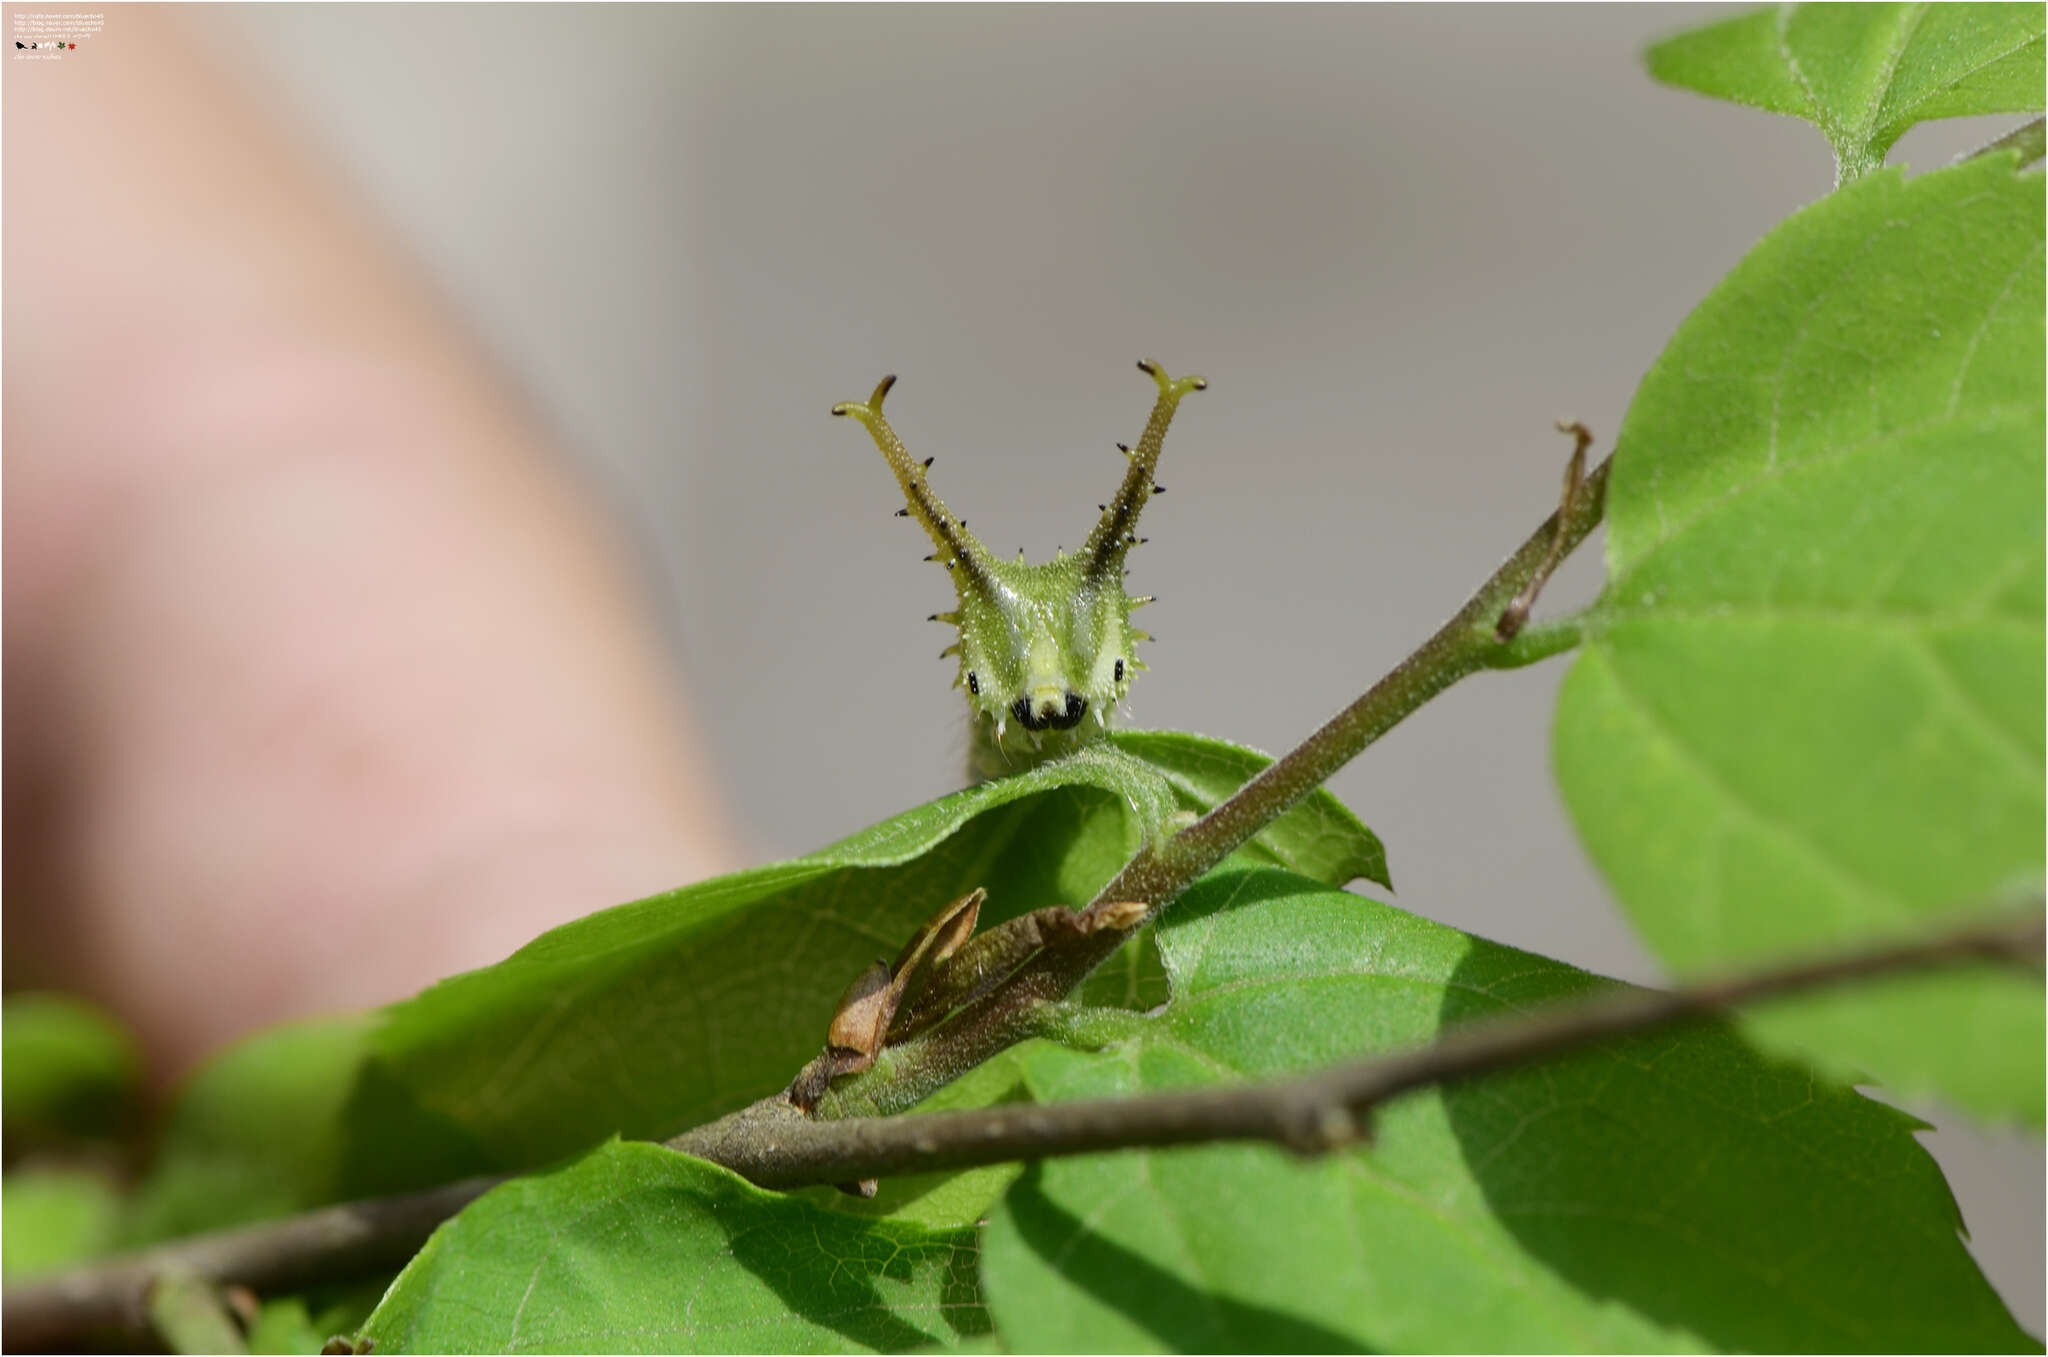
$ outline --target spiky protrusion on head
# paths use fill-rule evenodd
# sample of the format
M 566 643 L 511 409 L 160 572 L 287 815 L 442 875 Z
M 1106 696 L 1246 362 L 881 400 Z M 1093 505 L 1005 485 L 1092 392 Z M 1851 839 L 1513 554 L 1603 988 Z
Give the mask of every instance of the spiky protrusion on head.
M 1102 516 L 1079 552 L 1091 577 L 1101 580 L 1120 579 L 1124 561 L 1130 548 L 1140 543 L 1134 531 L 1138 516 L 1151 495 L 1164 489 L 1154 481 L 1164 437 L 1181 399 L 1187 394 L 1206 389 L 1206 380 L 1196 375 L 1172 380 L 1156 362 L 1141 359 L 1137 366 L 1155 380 L 1159 395 L 1136 449 L 1127 451 L 1128 466 L 1115 498 L 1102 509 Z
M 988 573 L 989 555 L 966 529 L 964 521 L 952 513 L 929 487 L 927 474 L 932 458 L 919 463 L 912 459 L 882 413 L 883 401 L 897 379 L 892 373 L 879 381 L 867 402 L 849 402 L 833 405 L 831 414 L 856 418 L 866 427 L 894 473 L 908 501 L 908 513 L 920 522 L 939 550 L 932 556 L 954 572 L 964 594 L 970 583 L 984 593 L 993 585 Z
M 988 778 L 1042 762 L 1100 737 L 1138 668 L 1134 643 L 1149 636 L 1130 627 L 1129 610 L 1151 600 L 1124 594 L 1124 559 L 1140 539 L 1134 529 L 1145 502 L 1160 489 L 1153 480 L 1166 431 L 1182 397 L 1207 386 L 1201 377 L 1170 378 L 1155 362 L 1138 363 L 1158 384 L 1158 398 L 1116 494 L 1078 554 L 1059 553 L 1048 563 L 1002 562 L 993 558 L 929 487 L 924 463 L 914 462 L 880 411 L 894 378 L 885 377 L 867 402 L 836 405 L 832 413 L 858 418 L 869 431 L 905 492 L 908 508 L 939 548 L 932 558 L 946 563 L 959 595 L 958 611 L 933 616 L 958 626 L 961 640 L 942 653 L 960 655 L 959 686 L 967 690 L 975 737 L 971 771 Z

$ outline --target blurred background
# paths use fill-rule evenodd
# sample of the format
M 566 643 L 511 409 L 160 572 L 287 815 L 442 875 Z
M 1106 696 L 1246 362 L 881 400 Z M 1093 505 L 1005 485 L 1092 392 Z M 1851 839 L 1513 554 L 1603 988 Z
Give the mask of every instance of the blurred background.
M 1610 446 L 1636 382 L 1680 319 L 1766 230 L 1831 186 L 1832 158 L 1812 127 L 1654 86 L 1638 59 L 1648 40 L 1721 13 L 1717 7 L 464 7 L 241 7 L 180 12 L 199 45 L 360 196 L 576 461 L 656 587 L 714 786 L 750 863 L 798 854 L 961 785 L 965 741 L 942 630 L 923 621 L 952 597 L 870 443 L 826 411 L 897 372 L 891 418 L 942 494 L 993 550 L 1043 556 L 1084 536 L 1153 397 L 1136 358 L 1209 377 L 1170 436 L 1130 585 L 1159 596 L 1126 720 L 1284 749 L 1407 653 L 1551 510 L 1568 444 L 1552 421 L 1581 418 Z M 1632 980 L 1658 979 L 1577 846 L 1548 773 L 1548 714 L 1566 662 L 1469 680 L 1407 722 L 1332 785 L 1386 842 L 1400 905 L 1449 924 Z M 2043 1328 L 2043 1164 L 2039 1145 L 1937 1120 L 1928 1142 L 1951 1174 L 1979 1257 L 2024 1324 Z M 1968 120 L 1915 130 L 1892 158 L 1930 168 L 2006 129 Z M 1599 566 L 1590 546 L 1554 584 L 1538 615 L 1591 597 Z

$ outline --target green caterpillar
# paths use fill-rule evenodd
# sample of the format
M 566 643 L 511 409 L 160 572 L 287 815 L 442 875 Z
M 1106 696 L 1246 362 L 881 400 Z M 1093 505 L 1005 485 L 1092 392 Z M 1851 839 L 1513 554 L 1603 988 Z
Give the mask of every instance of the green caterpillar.
M 908 504 L 898 515 L 916 517 L 938 547 L 932 557 L 951 573 L 960 602 L 956 611 L 933 616 L 958 627 L 959 640 L 941 653 L 961 659 L 956 685 L 966 690 L 970 713 L 970 775 L 986 780 L 1036 766 L 1101 739 L 1136 670 L 1147 667 L 1134 654 L 1136 642 L 1152 638 L 1131 626 L 1130 612 L 1153 599 L 1124 593 L 1125 559 L 1142 540 L 1134 531 L 1138 516 L 1157 487 L 1154 478 L 1166 431 L 1184 395 L 1207 388 L 1202 377 L 1170 378 L 1157 364 L 1143 360 L 1137 365 L 1157 382 L 1158 396 L 1136 450 L 1120 444 L 1129 464 L 1120 486 L 1080 550 L 1040 564 L 998 561 L 930 489 L 926 473 L 932 459 L 914 461 L 882 414 L 882 403 L 896 378 L 884 377 L 867 401 L 834 405 L 832 414 L 856 418 L 866 427 L 894 473 Z

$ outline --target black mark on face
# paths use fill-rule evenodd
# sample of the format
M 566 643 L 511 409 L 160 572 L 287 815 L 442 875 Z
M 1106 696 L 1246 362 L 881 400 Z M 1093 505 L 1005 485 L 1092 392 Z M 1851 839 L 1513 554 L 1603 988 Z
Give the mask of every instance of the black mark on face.
M 1011 712 L 1027 730 L 1038 731 L 1049 729 L 1069 730 L 1078 725 L 1085 715 L 1087 703 L 1081 695 L 1072 691 L 1065 693 L 1063 707 L 1056 708 L 1047 702 L 1043 710 L 1036 708 L 1028 697 L 1019 697 L 1012 706 Z

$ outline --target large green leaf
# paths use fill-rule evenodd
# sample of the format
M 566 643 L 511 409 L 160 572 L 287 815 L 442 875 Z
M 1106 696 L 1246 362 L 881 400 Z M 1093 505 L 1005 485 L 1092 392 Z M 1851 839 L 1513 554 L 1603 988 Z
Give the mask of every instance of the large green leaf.
M 1529 1070 L 1411 1096 L 1382 1109 L 1373 1145 L 1308 1162 L 1260 1145 L 1116 1154 L 1044 1162 L 1012 1187 L 983 1236 L 983 1291 L 1002 1340 L 1021 1351 L 1638 1350 L 1996 1350 L 2031 1348 L 1963 1248 L 1950 1192 L 1904 1114 L 1756 1053 L 1719 1025 L 1643 1037 Z M 1594 994 L 1611 983 L 1271 869 L 1212 875 L 1169 913 L 1159 936 L 1176 995 L 1162 1016 L 1120 1018 L 1123 1031 L 1096 1053 L 1030 1046 L 1026 1077 L 1040 1100 L 1108 1096 L 1301 1071 L 1429 1039 L 1450 1025 Z
M 1660 81 L 1812 122 L 1822 130 L 1835 150 L 1840 181 L 1847 182 L 1879 167 L 1896 140 L 1917 122 L 1968 115 L 2037 111 L 2043 109 L 2044 9 L 2040 4 L 1957 3 L 1953 4 L 1816 4 L 1777 6 L 1708 25 L 1659 42 L 1647 53 L 1650 72 Z
M 660 1139 L 776 1089 L 819 1049 L 834 1003 L 848 981 L 876 957 L 890 955 L 937 906 L 980 884 L 994 888 L 983 917 L 992 922 L 1047 904 L 1085 902 L 1161 822 L 1230 770 L 1255 771 L 1263 759 L 1196 736 L 1149 737 L 1165 768 L 1109 745 L 894 816 L 819 853 L 607 910 L 548 933 L 500 964 L 456 977 L 374 1015 L 282 1029 L 249 1041 L 203 1072 L 182 1098 L 138 1220 L 141 1241 L 345 1198 L 397 1191 L 475 1172 L 532 1167 L 617 1135 Z M 1335 884 L 1363 871 L 1384 880 L 1384 858 L 1369 831 L 1322 793 L 1270 828 L 1256 851 Z M 1187 770 L 1207 758 L 1204 784 Z
M 479 1152 L 458 1128 L 425 1115 L 384 1071 L 374 1055 L 379 1014 L 365 1013 L 296 1023 L 267 1030 L 231 1048 L 197 1074 L 173 1107 L 162 1148 L 135 1198 L 125 1243 L 139 1246 L 177 1235 L 290 1213 L 352 1195 L 342 1184 L 363 1180 L 370 1195 L 475 1173 Z M 387 1188 L 369 1173 L 350 1170 L 351 1160 L 372 1158 L 382 1150 L 397 1157 Z
M 406 1268 L 361 1332 L 379 1354 L 414 1351 L 759 1352 L 904 1351 L 986 1334 L 989 1325 L 974 1283 L 974 1237 L 970 1228 L 933 1229 L 902 1221 L 860 1220 L 756 1188 L 720 1168 L 649 1145 L 609 1143 L 562 1167 L 496 1188 L 444 1225 Z
M 1592 635 L 1562 689 L 1556 733 L 1557 772 L 1581 835 L 1652 949 L 1680 975 L 1725 969 L 1773 956 L 1840 947 L 1937 925 L 2040 876 L 2043 859 L 2043 195 L 2040 175 L 2015 176 L 2006 156 L 1907 181 L 1886 171 L 1809 207 L 1768 236 L 1687 320 L 1640 387 L 1621 434 L 1607 503 L 1609 587 L 1590 618 Z M 1842 992 L 1785 1009 L 1756 1029 L 1912 1095 L 1934 1090 L 1983 1115 L 2042 1119 L 2044 1010 L 2039 975 L 1990 971 L 1942 975 Z

